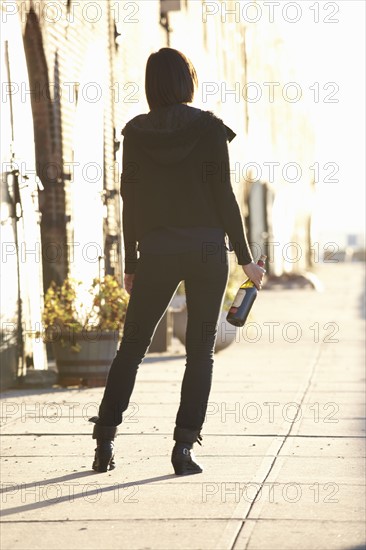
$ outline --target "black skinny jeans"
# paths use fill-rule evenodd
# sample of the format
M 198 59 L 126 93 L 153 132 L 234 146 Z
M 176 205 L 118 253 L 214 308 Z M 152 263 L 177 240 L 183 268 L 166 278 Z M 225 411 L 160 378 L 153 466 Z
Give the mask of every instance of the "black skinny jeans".
M 211 386 L 214 348 L 217 332 L 217 326 L 228 277 L 228 261 L 226 251 L 217 246 L 217 251 L 204 257 L 197 251 L 172 255 L 157 255 L 149 254 L 141 255 L 138 263 L 126 316 L 122 341 L 110 369 L 104 394 L 99 410 L 99 424 L 107 426 L 118 426 L 122 421 L 122 413 L 127 409 L 134 386 L 138 368 L 148 349 L 157 324 L 165 312 L 180 282 L 184 279 L 185 285 L 188 317 L 186 336 L 186 365 L 181 390 L 181 399 L 175 426 L 192 430 L 200 430 L 204 421 Z

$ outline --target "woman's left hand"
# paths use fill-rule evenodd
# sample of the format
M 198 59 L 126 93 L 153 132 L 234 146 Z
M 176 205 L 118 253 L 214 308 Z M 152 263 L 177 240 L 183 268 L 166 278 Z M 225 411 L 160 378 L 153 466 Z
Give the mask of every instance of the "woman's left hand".
M 127 294 L 131 294 L 132 289 L 133 285 L 135 274 L 125 274 L 124 277 L 124 282 L 125 290 L 129 293 Z

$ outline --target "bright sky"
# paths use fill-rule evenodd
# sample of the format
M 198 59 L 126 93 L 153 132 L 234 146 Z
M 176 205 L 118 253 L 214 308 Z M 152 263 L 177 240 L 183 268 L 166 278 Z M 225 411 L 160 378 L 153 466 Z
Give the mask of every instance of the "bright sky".
M 324 23 L 324 15 L 330 15 L 332 11 L 324 12 L 327 2 L 300 2 L 308 6 L 319 4 L 320 22 L 314 25 L 314 16 L 306 22 L 299 24 L 287 25 L 287 30 L 295 49 L 294 53 L 298 60 L 300 80 L 304 79 L 304 86 L 317 81 L 320 85 L 320 98 L 333 91 L 332 87 L 322 91 L 322 86 L 328 82 L 335 82 L 339 87 L 339 91 L 333 97 L 339 99 L 339 103 L 312 103 L 315 134 L 317 138 L 316 149 L 317 160 L 321 165 L 333 161 L 339 165 L 339 173 L 333 177 L 340 179 L 338 183 L 327 183 L 321 180 L 318 186 L 317 210 L 314 214 L 316 226 L 328 236 L 334 231 L 348 233 L 364 233 L 365 224 L 365 2 L 361 0 L 343 0 L 327 3 L 339 7 L 339 11 L 331 18 L 339 19 L 339 23 Z M 324 175 L 330 175 L 330 171 L 323 171 Z

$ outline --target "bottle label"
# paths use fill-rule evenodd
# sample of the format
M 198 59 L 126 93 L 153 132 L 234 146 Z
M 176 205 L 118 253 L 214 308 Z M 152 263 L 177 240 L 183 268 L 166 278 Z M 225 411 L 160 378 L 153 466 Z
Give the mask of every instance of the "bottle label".
M 239 308 L 243 301 L 246 293 L 246 290 L 241 288 L 238 291 L 232 304 L 232 308 L 233 307 Z

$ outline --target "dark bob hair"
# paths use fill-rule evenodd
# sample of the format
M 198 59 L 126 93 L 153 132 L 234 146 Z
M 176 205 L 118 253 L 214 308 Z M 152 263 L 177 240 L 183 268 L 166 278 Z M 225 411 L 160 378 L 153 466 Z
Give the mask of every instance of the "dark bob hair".
M 196 71 L 192 63 L 184 54 L 177 50 L 170 48 L 162 48 L 157 52 L 151 54 L 147 60 L 145 78 L 145 90 L 148 103 L 151 110 L 160 107 L 181 103 L 189 103 L 193 101 L 195 89 L 198 85 L 198 81 Z

